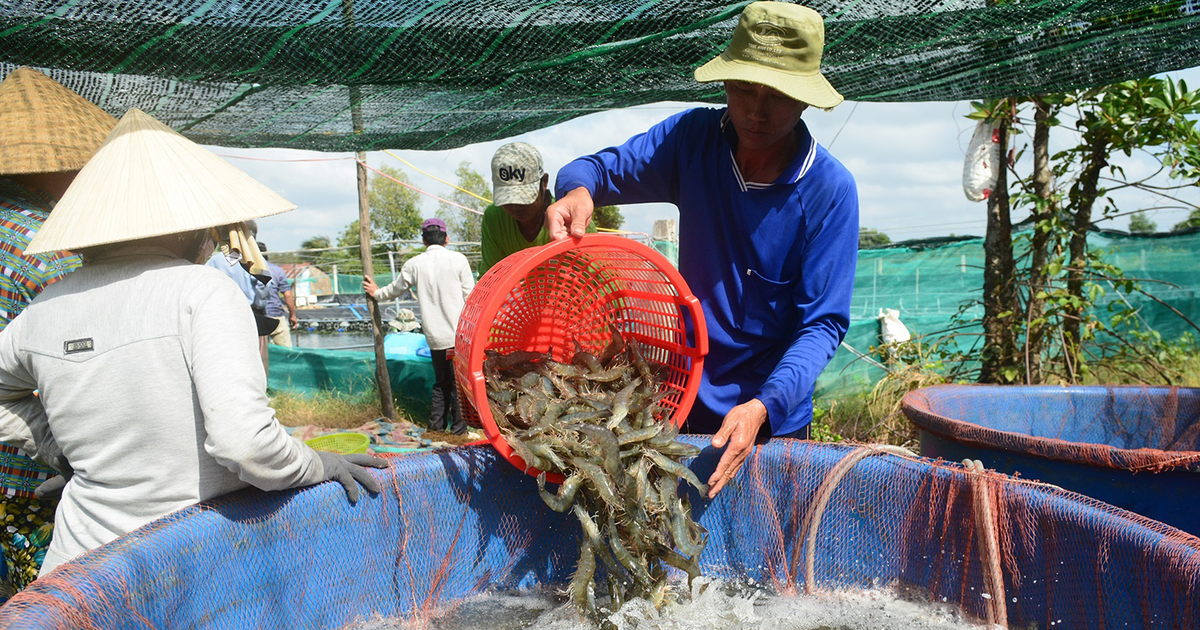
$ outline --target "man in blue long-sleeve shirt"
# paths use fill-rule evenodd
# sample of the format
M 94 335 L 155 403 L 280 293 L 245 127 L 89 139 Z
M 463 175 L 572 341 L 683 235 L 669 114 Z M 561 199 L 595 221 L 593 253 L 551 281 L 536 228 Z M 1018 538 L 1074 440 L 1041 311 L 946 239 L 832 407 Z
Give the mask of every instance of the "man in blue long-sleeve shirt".
M 724 81 L 728 104 L 725 110 L 701 108 L 677 114 L 621 145 L 572 161 L 557 174 L 558 202 L 547 208 L 547 225 L 552 240 L 582 235 L 595 204 L 671 202 L 681 209 L 679 269 L 703 305 L 710 337 L 700 390 L 687 426 L 692 432 L 714 433 L 713 447 L 726 448 L 709 482 L 711 498 L 735 475 L 759 436 L 808 438 L 814 385 L 847 331 L 858 240 L 858 203 L 854 179 L 845 167 L 815 142 L 800 116 L 809 105 L 829 110 L 843 99 L 819 72 L 824 33 L 821 15 L 807 8 L 779 2 L 756 2 L 745 8 L 727 51 L 695 71 L 699 82 Z

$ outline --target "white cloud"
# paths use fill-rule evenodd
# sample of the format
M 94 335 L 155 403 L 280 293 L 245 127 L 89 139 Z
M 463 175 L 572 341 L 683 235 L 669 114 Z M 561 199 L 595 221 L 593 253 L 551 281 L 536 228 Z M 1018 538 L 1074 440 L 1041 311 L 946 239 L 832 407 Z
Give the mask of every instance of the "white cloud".
M 965 102 L 901 103 L 846 103 L 831 112 L 811 110 L 804 115 L 815 137 L 852 171 L 859 186 L 863 226 L 884 230 L 895 240 L 955 234 L 983 235 L 985 204 L 966 201 L 961 188 L 962 159 L 975 123 L 963 117 L 971 110 Z M 219 155 L 257 158 L 230 161 L 297 204 L 298 210 L 260 221 L 261 237 L 275 249 L 293 249 L 310 235 L 335 236 L 357 216 L 357 188 L 351 154 L 327 154 L 281 149 L 240 150 L 212 147 Z M 442 180 L 454 182 L 454 171 L 463 160 L 487 178 L 493 151 L 503 143 L 517 139 L 533 143 L 543 154 L 547 170 L 552 175 L 573 158 L 621 142 L 661 120 L 693 105 L 665 103 L 589 115 L 552 127 L 505 140 L 482 143 L 448 151 L 396 151 L 392 152 Z M 676 209 L 666 203 L 623 207 L 627 230 L 649 232 L 655 219 L 679 217 Z M 413 170 L 379 151 L 367 155 L 372 167 L 385 163 L 405 169 L 414 185 L 441 197 L 449 194 L 451 188 Z M 1186 210 L 1159 210 L 1152 218 L 1164 230 L 1187 216 Z M 1154 204 L 1143 193 L 1130 193 L 1120 198 L 1135 208 Z M 1200 67 L 1170 74 L 1200 86 Z M 1130 174 L 1150 168 L 1146 162 L 1129 162 Z M 430 215 L 436 208 L 436 201 L 427 199 L 423 210 Z M 1111 227 L 1125 228 L 1128 218 L 1111 221 Z M 262 160 L 307 160 L 336 158 L 331 161 L 290 162 Z

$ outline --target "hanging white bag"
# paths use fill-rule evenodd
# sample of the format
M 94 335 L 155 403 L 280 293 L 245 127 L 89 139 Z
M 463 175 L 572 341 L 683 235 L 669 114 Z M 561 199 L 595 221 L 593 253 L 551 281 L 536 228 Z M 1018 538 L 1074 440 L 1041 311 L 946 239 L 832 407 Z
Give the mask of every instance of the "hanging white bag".
M 963 189 L 967 198 L 972 201 L 981 201 L 988 198 L 995 186 L 998 176 L 1001 159 L 1001 148 L 998 141 L 998 126 L 981 120 L 976 126 L 965 157 L 963 173 Z
M 877 318 L 880 324 L 880 338 L 883 345 L 904 342 L 911 340 L 911 333 L 903 323 L 899 320 L 899 311 L 895 309 L 880 309 Z

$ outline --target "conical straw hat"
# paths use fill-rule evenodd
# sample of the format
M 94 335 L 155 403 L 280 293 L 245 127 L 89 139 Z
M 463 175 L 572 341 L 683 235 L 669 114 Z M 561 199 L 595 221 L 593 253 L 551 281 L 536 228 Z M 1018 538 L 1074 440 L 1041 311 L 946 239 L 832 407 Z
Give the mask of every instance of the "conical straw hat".
M 208 150 L 192 142 L 138 109 L 130 108 L 96 153 L 79 173 L 25 251 L 30 255 L 140 239 L 247 221 L 292 210 L 296 206 Z
M 0 175 L 71 171 L 80 169 L 96 151 L 117 122 L 115 118 L 87 100 L 38 71 L 28 67 L 19 67 L 8 74 L 0 85 Z

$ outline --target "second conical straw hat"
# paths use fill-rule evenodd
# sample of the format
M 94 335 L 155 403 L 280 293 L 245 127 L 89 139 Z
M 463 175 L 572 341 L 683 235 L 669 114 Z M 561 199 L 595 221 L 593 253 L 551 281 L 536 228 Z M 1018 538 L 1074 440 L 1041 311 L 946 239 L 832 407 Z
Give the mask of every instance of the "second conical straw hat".
M 296 206 L 218 156 L 191 141 L 138 109 L 128 111 L 70 186 L 25 251 L 29 254 L 72 250 L 241 222 L 293 210 Z
M 37 70 L 27 67 L 19 67 L 10 72 L 0 84 L 0 174 L 7 175 L 78 170 L 87 162 L 116 124 L 116 119 L 92 103 Z

